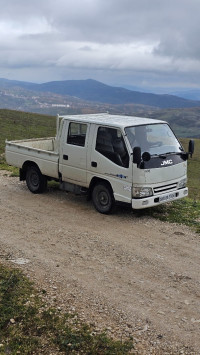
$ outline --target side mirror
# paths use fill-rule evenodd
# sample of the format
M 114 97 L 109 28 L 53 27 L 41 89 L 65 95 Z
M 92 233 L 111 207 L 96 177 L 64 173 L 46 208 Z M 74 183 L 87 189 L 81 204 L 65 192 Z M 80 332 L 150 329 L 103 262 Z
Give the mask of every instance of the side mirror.
M 142 157 L 141 156 L 141 148 L 139 147 L 134 147 L 133 152 L 133 163 L 139 165 L 141 162 Z
M 188 152 L 191 157 L 192 157 L 192 156 L 194 152 L 194 140 L 190 140 L 189 143 L 188 148 Z
M 148 162 L 151 158 L 151 156 L 149 152 L 144 152 L 142 155 L 142 160 Z

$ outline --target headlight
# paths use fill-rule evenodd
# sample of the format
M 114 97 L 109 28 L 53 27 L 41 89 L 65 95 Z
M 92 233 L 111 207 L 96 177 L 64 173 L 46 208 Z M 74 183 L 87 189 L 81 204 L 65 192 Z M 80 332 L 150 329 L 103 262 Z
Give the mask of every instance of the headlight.
M 133 197 L 136 198 L 141 198 L 151 196 L 153 195 L 152 188 L 148 187 L 133 187 Z
M 185 188 L 187 183 L 187 178 L 182 179 L 181 181 L 179 181 L 178 185 L 178 189 Z

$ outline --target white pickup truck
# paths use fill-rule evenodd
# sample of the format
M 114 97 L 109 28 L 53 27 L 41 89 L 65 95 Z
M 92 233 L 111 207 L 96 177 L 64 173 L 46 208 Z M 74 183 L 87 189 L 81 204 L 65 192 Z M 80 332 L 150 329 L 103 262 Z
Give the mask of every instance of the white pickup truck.
M 20 168 L 20 180 L 25 180 L 29 189 L 32 193 L 40 193 L 46 190 L 48 180 L 55 180 L 60 182 L 61 189 L 79 194 L 86 194 L 91 197 L 95 207 L 100 213 L 109 213 L 116 202 L 123 202 L 131 204 L 133 209 L 140 209 L 179 199 L 188 195 L 187 182 L 187 160 L 194 150 L 194 141 L 189 142 L 189 153 L 185 152 L 182 146 L 166 122 L 147 118 L 102 114 L 89 114 L 85 115 L 57 116 L 57 136 L 53 138 L 33 139 L 14 141 L 6 141 L 6 157 L 7 163 Z

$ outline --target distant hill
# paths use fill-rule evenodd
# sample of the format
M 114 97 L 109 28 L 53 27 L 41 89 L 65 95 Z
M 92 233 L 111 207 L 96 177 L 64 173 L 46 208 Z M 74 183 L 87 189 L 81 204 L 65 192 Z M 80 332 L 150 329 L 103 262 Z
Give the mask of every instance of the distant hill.
M 183 90 L 177 91 L 171 94 L 190 100 L 198 100 L 196 101 L 200 100 L 200 89 L 193 89 L 189 90 Z
M 181 108 L 200 107 L 200 101 L 189 100 L 187 99 L 172 95 L 161 95 L 149 93 L 145 93 L 134 91 L 119 87 L 113 87 L 91 79 L 85 80 L 77 80 L 55 81 L 39 84 L 32 83 L 28 82 L 7 80 L 8 79 L 0 79 L 0 89 L 12 89 L 17 87 L 36 92 L 45 93 L 52 93 L 64 96 L 66 95 L 78 98 L 86 101 L 110 104 L 132 104 L 147 105 L 156 108 Z

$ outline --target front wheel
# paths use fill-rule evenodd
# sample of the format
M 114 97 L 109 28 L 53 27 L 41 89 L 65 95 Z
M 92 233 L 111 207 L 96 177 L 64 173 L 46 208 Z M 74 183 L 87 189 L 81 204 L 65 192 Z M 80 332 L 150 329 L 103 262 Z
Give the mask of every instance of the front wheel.
M 26 173 L 26 183 L 29 190 L 33 193 L 41 193 L 45 191 L 47 186 L 47 180 L 45 176 L 43 175 L 42 174 L 37 166 L 31 165 L 33 166 L 29 166 Z
M 92 200 L 95 207 L 97 211 L 103 214 L 107 214 L 110 213 L 114 206 L 114 199 L 112 191 L 108 184 L 102 182 L 95 185 L 92 192 Z

